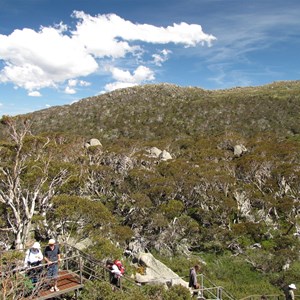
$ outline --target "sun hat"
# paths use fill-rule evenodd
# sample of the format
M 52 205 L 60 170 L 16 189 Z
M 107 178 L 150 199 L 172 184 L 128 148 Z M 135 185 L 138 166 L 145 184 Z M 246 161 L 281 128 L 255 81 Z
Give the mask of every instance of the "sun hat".
M 34 245 L 33 243 L 32 248 L 37 249 L 41 249 L 40 243 L 38 242 L 34 242 Z
M 51 245 L 55 244 L 55 240 L 54 239 L 50 239 L 48 243 L 50 245 Z
M 297 289 L 296 288 L 295 284 L 291 284 L 290 283 L 289 288 L 293 289 Z

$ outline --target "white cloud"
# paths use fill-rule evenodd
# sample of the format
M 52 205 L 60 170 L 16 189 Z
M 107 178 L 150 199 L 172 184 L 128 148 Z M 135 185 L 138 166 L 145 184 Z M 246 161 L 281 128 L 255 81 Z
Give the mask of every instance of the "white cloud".
M 75 87 L 77 85 L 78 81 L 79 80 L 74 79 L 70 79 L 69 81 L 68 79 L 68 86 L 71 87 Z
M 40 97 L 41 95 L 42 94 L 38 91 L 30 91 L 29 93 L 28 91 L 28 96 L 36 97 Z
M 71 88 L 68 86 L 67 86 L 64 91 L 66 94 L 75 94 L 76 92 L 76 90 L 72 88 Z
M 77 92 L 75 88 L 79 86 L 80 87 L 85 87 L 90 85 L 90 83 L 86 81 L 83 80 L 71 79 L 67 81 L 67 86 L 64 90 L 65 93 L 68 94 L 75 94 Z
M 137 84 L 154 78 L 154 73 L 146 67 L 137 67 L 137 62 L 144 53 L 145 43 L 158 44 L 165 44 L 169 43 L 180 44 L 186 47 L 192 47 L 205 44 L 209 45 L 215 40 L 214 36 L 204 33 L 200 25 L 183 23 L 165 27 L 159 27 L 147 24 L 135 24 L 114 14 L 91 16 L 83 12 L 75 11 L 72 16 L 78 21 L 73 31 L 66 25 L 61 23 L 53 27 L 42 27 L 37 31 L 27 28 L 15 30 L 9 35 L 0 35 L 0 58 L 4 67 L 0 70 L 0 83 L 12 82 L 16 87 L 24 88 L 32 95 L 37 95 L 37 91 L 46 87 L 57 88 L 67 82 L 66 93 L 75 93 L 78 86 L 89 86 L 89 82 L 76 79 L 97 73 L 102 58 L 114 60 L 130 56 L 136 59 L 130 60 L 135 63 L 131 67 L 136 69 L 133 74 L 119 70 L 115 70 L 111 73 L 117 82 L 111 86 L 118 86 L 126 84 Z M 166 49 L 159 53 L 153 54 L 154 63 L 161 66 L 171 52 Z
M 100 94 L 105 92 L 109 92 L 117 89 L 125 88 L 135 86 L 137 85 L 137 83 L 121 82 L 115 82 L 107 84 L 105 86 L 105 91 L 101 92 Z
M 179 24 L 174 24 L 165 28 L 146 24 L 135 24 L 114 14 L 100 15 L 93 17 L 81 11 L 75 11 L 72 15 L 80 20 L 77 24 L 77 29 L 73 33 L 81 42 L 86 45 L 87 49 L 95 55 L 101 57 L 106 56 L 119 57 L 123 57 L 125 53 L 135 51 L 138 47 L 129 45 L 128 41 L 140 41 L 148 43 L 166 44 L 169 43 L 182 44 L 186 46 L 194 46 L 206 43 L 210 45 L 216 38 L 212 35 L 204 33 L 201 26 L 197 24 L 189 24 L 182 22 Z
M 91 83 L 83 80 L 71 79 L 67 81 L 69 82 L 67 83 L 69 87 L 84 86 L 89 86 L 90 84 Z
M 152 55 L 154 64 L 158 66 L 162 66 L 162 63 L 166 61 L 168 58 L 170 53 L 171 55 L 172 51 L 165 49 L 164 49 L 158 53 Z
M 86 81 L 80 80 L 78 83 L 78 85 L 84 87 L 92 85 L 91 84 L 91 83 Z
M 92 73 L 96 71 L 98 66 L 92 55 L 86 52 L 84 48 L 73 39 L 61 33 L 61 29 L 49 28 L 43 28 L 38 32 L 26 28 L 22 30 L 16 30 L 9 36 L 0 35 L 0 58 L 6 62 L 6 66 L 1 70 L 0 77 L 0 82 L 12 82 L 16 85 L 30 91 L 36 89 L 40 89 L 46 87 L 54 87 L 58 84 L 71 77 L 84 76 Z
M 105 86 L 105 91 L 111 91 L 117 89 L 134 86 L 140 84 L 144 82 L 150 81 L 155 79 L 154 72 L 150 69 L 144 66 L 140 66 L 134 70 L 133 74 L 132 75 L 129 71 L 125 71 L 115 67 L 111 69 L 112 78 L 116 80 L 116 82 L 107 84 Z

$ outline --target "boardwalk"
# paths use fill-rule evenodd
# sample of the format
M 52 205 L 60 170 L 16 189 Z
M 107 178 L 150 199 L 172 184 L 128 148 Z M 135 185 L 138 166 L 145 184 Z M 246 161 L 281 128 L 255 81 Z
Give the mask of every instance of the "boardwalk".
M 51 293 L 49 289 L 42 288 L 36 293 L 34 293 L 34 296 L 29 296 L 23 299 L 30 300 L 40 300 L 49 299 L 69 292 L 76 291 L 77 291 L 83 287 L 83 283 L 80 282 L 80 277 L 76 274 L 72 272 L 64 270 L 59 271 L 58 284 L 59 291 L 57 292 L 52 292 Z

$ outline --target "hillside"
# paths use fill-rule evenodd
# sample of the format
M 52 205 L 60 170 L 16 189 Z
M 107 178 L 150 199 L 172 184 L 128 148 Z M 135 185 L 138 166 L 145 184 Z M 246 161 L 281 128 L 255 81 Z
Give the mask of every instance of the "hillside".
M 300 81 L 272 83 L 264 86 L 212 91 L 191 87 L 180 87 L 168 84 L 138 86 L 80 100 L 72 105 L 50 108 L 14 118 L 3 117 L 1 122 L 0 161 L 0 211 L 3 217 L 0 223 L 2 245 L 16 245 L 20 247 L 33 238 L 42 242 L 51 237 L 81 242 L 89 240 L 86 252 L 103 261 L 109 258 L 122 256 L 122 252 L 151 251 L 181 276 L 185 276 L 190 265 L 197 262 L 202 264 L 204 272 L 215 282 L 241 298 L 251 294 L 276 293 L 287 283 L 300 284 L 299 240 L 300 224 Z M 143 266 L 135 268 L 128 265 L 130 272 L 142 272 Z
M 72 133 L 81 133 L 87 137 L 96 136 L 100 138 L 112 139 L 121 137 L 150 140 L 160 138 L 197 135 L 209 135 L 222 134 L 228 131 L 235 131 L 247 136 L 251 136 L 259 132 L 272 132 L 280 136 L 292 136 L 300 133 L 300 81 L 280 82 L 258 87 L 238 88 L 226 90 L 209 91 L 191 87 L 181 87 L 169 84 L 147 85 L 118 90 L 113 92 L 98 96 L 87 98 L 67 106 L 53 107 L 27 115 L 33 120 L 34 131 L 38 133 L 48 131 L 64 131 Z

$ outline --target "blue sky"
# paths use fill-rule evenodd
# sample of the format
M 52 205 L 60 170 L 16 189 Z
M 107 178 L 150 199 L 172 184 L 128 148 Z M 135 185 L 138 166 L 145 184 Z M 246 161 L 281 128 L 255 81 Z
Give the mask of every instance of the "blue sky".
M 207 89 L 221 89 L 239 86 L 255 86 L 282 80 L 300 80 L 300 0 L 294 0 L 126 0 L 0 0 L 0 115 L 16 115 L 38 110 L 53 106 L 70 104 L 83 98 L 97 95 L 120 88 L 143 84 L 168 82 L 182 86 L 195 86 Z

